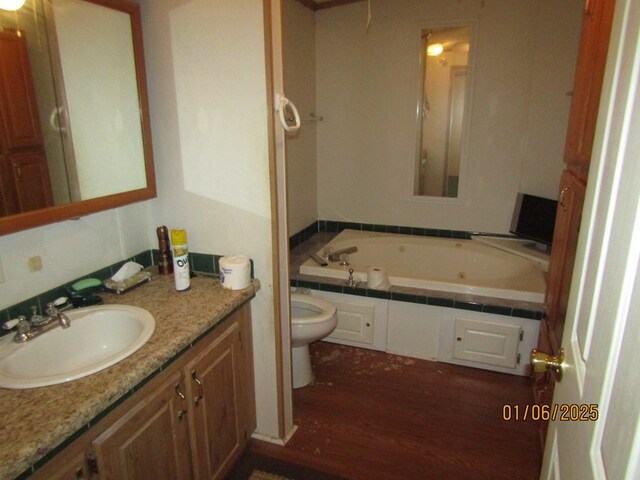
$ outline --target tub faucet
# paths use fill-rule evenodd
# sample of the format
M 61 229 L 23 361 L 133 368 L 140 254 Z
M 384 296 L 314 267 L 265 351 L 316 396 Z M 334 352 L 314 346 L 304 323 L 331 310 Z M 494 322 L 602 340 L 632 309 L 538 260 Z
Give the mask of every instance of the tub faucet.
M 348 271 L 349 275 L 346 281 L 346 285 L 350 287 L 357 287 L 359 284 L 361 282 L 353 277 L 354 270 L 350 268 Z
M 351 246 L 353 247 L 349 247 L 334 251 L 327 256 L 327 259 L 332 262 L 336 262 L 341 260 L 341 255 L 346 254 L 356 253 L 359 249 L 355 246 Z

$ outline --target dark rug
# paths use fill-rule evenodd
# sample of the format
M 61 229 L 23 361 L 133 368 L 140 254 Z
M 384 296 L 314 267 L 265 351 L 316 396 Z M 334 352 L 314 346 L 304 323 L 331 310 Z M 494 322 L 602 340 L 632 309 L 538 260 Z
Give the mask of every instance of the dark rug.
M 251 452 L 250 449 L 246 449 L 244 453 L 223 480 L 344 480 L 342 478 L 281 460 Z

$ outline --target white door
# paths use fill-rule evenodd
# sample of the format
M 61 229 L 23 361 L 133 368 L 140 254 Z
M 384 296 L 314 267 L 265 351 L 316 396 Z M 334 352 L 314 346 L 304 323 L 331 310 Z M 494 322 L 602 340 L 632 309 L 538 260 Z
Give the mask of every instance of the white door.
M 562 381 L 556 384 L 551 415 L 556 417 L 549 426 L 541 478 L 569 480 L 610 479 L 640 479 L 640 352 L 640 274 L 640 106 L 638 77 L 640 73 L 640 0 L 617 0 L 610 49 L 583 218 L 563 340 L 565 356 Z

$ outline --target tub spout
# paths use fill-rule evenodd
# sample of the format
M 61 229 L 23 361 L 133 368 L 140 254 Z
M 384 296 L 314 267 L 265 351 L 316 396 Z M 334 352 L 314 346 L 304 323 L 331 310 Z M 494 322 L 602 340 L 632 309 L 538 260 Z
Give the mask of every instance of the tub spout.
M 349 247 L 335 251 L 329 254 L 327 258 L 329 261 L 333 262 L 340 261 L 341 259 L 341 255 L 354 253 L 358 251 L 358 248 L 355 246 L 351 246 L 353 247 Z

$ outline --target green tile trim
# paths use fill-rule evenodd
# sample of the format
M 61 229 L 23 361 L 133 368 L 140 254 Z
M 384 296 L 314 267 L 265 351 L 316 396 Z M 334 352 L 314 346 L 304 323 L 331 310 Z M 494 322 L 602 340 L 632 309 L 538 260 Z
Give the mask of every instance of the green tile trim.
M 338 233 L 345 229 L 367 231 L 385 233 L 395 233 L 422 236 L 462 239 L 471 239 L 471 235 L 488 235 L 502 237 L 514 237 L 513 235 L 507 234 L 499 234 L 487 232 L 448 230 L 417 227 L 389 225 L 383 225 L 359 223 L 355 222 L 343 222 L 323 220 L 317 220 L 300 231 L 290 236 L 289 241 L 289 248 L 291 249 L 299 245 L 318 232 Z
M 134 261 L 140 264 L 145 268 L 158 264 L 159 251 L 156 249 L 141 252 L 131 257 L 82 276 L 37 295 L 0 311 L 0 324 L 20 315 L 31 316 L 33 305 L 39 314 L 44 314 L 47 304 L 62 296 L 68 296 L 67 288 L 78 281 L 87 278 L 96 278 L 103 280 L 109 278 L 114 274 L 128 261 Z M 192 271 L 203 274 L 215 275 L 219 274 L 218 262 L 222 255 L 205 254 L 190 252 L 190 262 Z M 254 263 L 251 258 L 251 278 L 254 279 Z M 0 337 L 11 332 L 0 329 Z
M 508 307 L 503 305 L 487 304 L 476 302 L 463 302 L 442 296 L 434 297 L 423 295 L 416 295 L 405 293 L 393 292 L 357 287 L 350 287 L 346 285 L 335 284 L 311 281 L 291 279 L 290 286 L 294 288 L 306 288 L 314 290 L 361 296 L 398 301 L 409 303 L 426 304 L 432 306 L 461 309 L 479 312 L 536 320 L 542 320 L 543 315 L 542 311 Z

